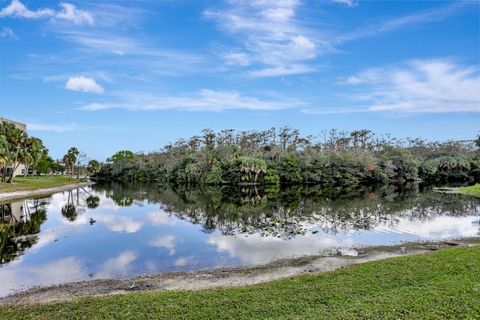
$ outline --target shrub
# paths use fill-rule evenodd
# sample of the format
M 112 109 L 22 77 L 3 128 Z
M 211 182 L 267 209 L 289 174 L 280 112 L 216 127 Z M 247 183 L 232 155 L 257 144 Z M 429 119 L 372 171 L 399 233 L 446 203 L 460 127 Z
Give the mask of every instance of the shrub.
M 264 181 L 266 184 L 277 185 L 280 183 L 280 178 L 279 173 L 276 167 L 273 163 L 268 163 L 266 173 L 264 177 Z
M 292 156 L 287 156 L 282 158 L 280 162 L 279 167 L 280 181 L 283 183 L 298 183 L 302 182 L 301 170 L 297 160 L 295 156 L 291 155 Z
M 213 164 L 210 169 L 206 174 L 204 178 L 204 180 L 205 184 L 212 185 L 219 185 L 223 183 L 222 176 L 222 170 L 219 164 Z

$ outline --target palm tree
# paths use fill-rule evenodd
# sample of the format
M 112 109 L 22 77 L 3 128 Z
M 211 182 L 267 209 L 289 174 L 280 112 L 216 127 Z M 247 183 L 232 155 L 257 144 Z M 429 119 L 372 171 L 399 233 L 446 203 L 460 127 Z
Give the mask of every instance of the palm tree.
M 30 137 L 26 139 L 26 150 L 23 152 L 25 153 L 23 159 L 26 167 L 25 172 L 25 177 L 28 173 L 29 167 L 36 164 L 43 158 L 48 154 L 48 150 L 44 147 L 43 142 L 39 139 L 34 137 Z
M 6 136 L 0 134 L 0 162 L 2 173 L 2 181 L 5 182 L 5 178 L 7 169 L 7 166 L 10 162 L 8 143 L 6 137 Z
M 101 168 L 101 163 L 96 160 L 90 160 L 88 164 L 87 168 L 90 174 L 96 174 Z
M 80 153 L 78 149 L 76 147 L 72 147 L 68 150 L 67 154 L 64 155 L 63 160 L 69 171 L 69 175 L 71 179 L 73 171 L 76 161 L 77 161 L 77 157 Z
M 1 127 L 2 129 L 0 135 L 4 136 L 7 142 L 8 151 L 7 153 L 10 157 L 10 161 L 9 161 L 12 166 L 12 173 L 7 182 L 12 183 L 15 176 L 15 172 L 18 168 L 21 163 L 20 158 L 24 155 L 23 150 L 25 147 L 25 141 L 27 138 L 27 134 L 23 130 L 16 128 L 13 124 L 7 123 L 3 123 Z

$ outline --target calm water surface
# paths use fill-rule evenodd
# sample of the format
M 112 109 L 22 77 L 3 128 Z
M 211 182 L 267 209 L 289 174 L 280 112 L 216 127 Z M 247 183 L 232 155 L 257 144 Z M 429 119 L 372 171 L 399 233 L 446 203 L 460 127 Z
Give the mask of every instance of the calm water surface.
M 356 254 L 354 248 L 373 245 L 390 245 L 404 242 L 480 236 L 480 201 L 470 197 L 454 195 L 442 195 L 427 191 L 421 192 L 415 187 L 404 190 L 383 189 L 378 191 L 332 192 L 326 193 L 317 188 L 261 189 L 188 189 L 176 190 L 159 188 L 154 186 L 110 184 L 93 186 L 55 194 L 46 198 L 18 201 L 0 206 L 0 296 L 35 286 L 94 279 L 131 277 L 142 274 L 170 271 L 185 271 L 228 266 L 260 264 L 283 258 L 331 253 Z

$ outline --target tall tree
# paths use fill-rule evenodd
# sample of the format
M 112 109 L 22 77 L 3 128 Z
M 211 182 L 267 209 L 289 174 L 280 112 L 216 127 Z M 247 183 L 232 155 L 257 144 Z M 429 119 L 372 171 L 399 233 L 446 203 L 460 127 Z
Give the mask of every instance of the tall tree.
M 75 163 L 76 165 L 77 158 L 80 152 L 79 151 L 76 147 L 71 147 L 64 156 L 63 159 L 63 161 L 68 169 L 70 178 L 72 177 L 72 172 L 73 174 Z

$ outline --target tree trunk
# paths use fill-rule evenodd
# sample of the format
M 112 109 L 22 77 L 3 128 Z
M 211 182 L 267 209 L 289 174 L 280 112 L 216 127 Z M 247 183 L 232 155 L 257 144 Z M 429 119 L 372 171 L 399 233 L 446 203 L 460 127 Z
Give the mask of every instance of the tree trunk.
M 13 181 L 16 169 L 16 167 L 18 167 L 17 163 L 19 150 L 20 148 L 20 144 L 17 144 L 17 146 L 14 161 L 12 165 L 13 170 L 11 175 L 8 181 L 10 183 L 14 182 Z
M 8 183 L 13 183 L 14 177 L 15 177 L 15 173 L 18 168 L 20 164 L 20 162 L 17 163 L 12 166 L 12 173 L 8 181 Z

